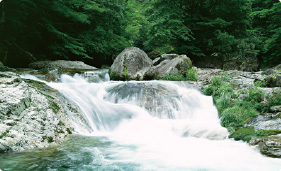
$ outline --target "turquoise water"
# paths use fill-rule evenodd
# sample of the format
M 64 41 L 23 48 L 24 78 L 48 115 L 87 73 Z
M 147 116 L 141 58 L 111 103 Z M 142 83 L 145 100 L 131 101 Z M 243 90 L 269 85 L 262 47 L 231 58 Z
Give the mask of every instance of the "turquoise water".
M 99 151 L 107 148 L 112 148 L 116 147 L 116 143 L 115 145 L 106 138 L 104 137 L 96 137 L 88 136 L 74 135 L 62 144 L 45 149 L 41 149 L 29 151 L 27 151 L 20 153 L 12 153 L 0 154 L 0 168 L 4 171 L 35 170 L 47 170 L 52 171 L 56 170 L 60 171 L 67 170 L 83 170 L 87 171 L 96 170 L 139 170 L 139 165 L 125 162 L 119 163 L 117 159 L 111 154 L 107 154 L 105 150 L 103 154 Z M 135 149 L 132 145 L 131 149 Z M 120 145 L 119 148 L 123 148 Z
M 45 149 L 27 151 L 20 153 L 12 153 L 0 154 L 0 169 L 5 171 L 12 170 L 19 171 L 23 170 L 72 171 L 80 170 L 85 171 L 97 170 L 106 171 L 116 170 L 133 171 L 137 170 L 146 171 L 184 171 L 188 170 L 197 171 L 207 170 L 212 171 L 246 170 L 281 171 L 281 160 L 266 157 L 261 155 L 256 147 L 251 147 L 247 143 L 235 141 L 227 138 L 228 133 L 226 129 L 221 127 L 217 110 L 213 104 L 213 98 L 202 95 L 199 91 L 181 83 L 155 81 L 139 82 L 108 82 L 90 83 L 82 77 L 78 76 L 71 77 L 66 75 L 61 76 L 62 83 L 49 83 L 48 85 L 58 90 L 67 98 L 78 105 L 82 111 L 85 118 L 93 129 L 94 133 L 86 132 L 76 126 L 74 130 L 82 130 L 78 135 L 73 135 L 62 144 Z

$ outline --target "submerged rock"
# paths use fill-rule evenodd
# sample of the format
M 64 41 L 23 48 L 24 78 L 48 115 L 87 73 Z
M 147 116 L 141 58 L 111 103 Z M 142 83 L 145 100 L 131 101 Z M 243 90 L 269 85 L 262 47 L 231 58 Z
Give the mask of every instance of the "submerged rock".
M 111 71 L 116 77 L 128 79 L 137 80 L 142 80 L 145 73 L 149 70 L 152 65 L 152 60 L 148 57 L 146 53 L 140 49 L 135 47 L 129 47 L 124 50 L 118 55 L 114 61 L 114 62 L 111 67 Z

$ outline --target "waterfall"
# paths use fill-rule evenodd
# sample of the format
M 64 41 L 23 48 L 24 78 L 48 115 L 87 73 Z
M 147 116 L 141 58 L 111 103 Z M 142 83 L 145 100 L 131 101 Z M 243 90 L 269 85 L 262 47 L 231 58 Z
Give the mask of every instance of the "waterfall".
M 220 126 L 220 122 L 217 111 L 210 97 L 202 95 L 199 91 L 183 83 L 175 83 L 164 81 L 146 81 L 138 82 L 134 81 L 126 82 L 109 82 L 109 81 L 94 83 L 88 83 L 82 76 L 76 75 L 73 77 L 66 75 L 62 75 L 61 78 L 62 83 L 49 83 L 52 87 L 57 89 L 63 93 L 67 98 L 75 102 L 80 107 L 91 126 L 96 132 L 104 131 L 113 132 L 127 122 L 144 119 L 144 125 L 150 121 L 160 125 L 165 123 L 163 126 L 168 130 L 179 136 L 198 137 L 203 137 L 211 139 L 225 139 L 228 133 L 226 129 Z
M 60 91 L 64 96 L 78 105 L 83 113 L 85 118 L 95 132 L 86 134 L 99 140 L 103 145 L 99 147 L 86 146 L 83 150 L 88 151 L 91 155 L 95 156 L 92 162 L 83 165 L 83 168 L 90 168 L 100 170 L 281 170 L 281 163 L 280 159 L 267 158 L 263 156 L 258 152 L 256 147 L 251 147 L 247 144 L 243 142 L 238 142 L 228 139 L 228 131 L 221 126 L 216 107 L 214 106 L 212 97 L 206 96 L 196 89 L 185 82 L 153 81 L 127 81 L 129 82 L 110 81 L 107 72 L 101 72 L 97 73 L 88 73 L 84 75 L 61 75 L 61 83 L 48 83 L 48 85 Z M 92 75 L 96 79 L 91 79 Z M 84 145 L 80 143 L 79 147 Z

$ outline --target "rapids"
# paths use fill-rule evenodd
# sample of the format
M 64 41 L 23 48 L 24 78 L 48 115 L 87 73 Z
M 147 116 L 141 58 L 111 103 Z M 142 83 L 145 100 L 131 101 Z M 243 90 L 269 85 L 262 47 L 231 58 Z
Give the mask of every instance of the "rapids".
M 184 82 L 154 81 L 140 81 L 118 82 L 108 80 L 108 75 L 104 75 L 102 81 L 88 82 L 88 76 L 75 75 L 73 76 L 61 75 L 61 83 L 48 83 L 48 85 L 60 91 L 65 97 L 74 102 L 80 107 L 85 118 L 94 131 L 92 132 L 76 127 L 77 135 L 71 137 L 63 144 L 53 148 L 4 156 L 0 155 L 0 169 L 4 170 L 15 169 L 20 166 L 28 170 L 36 169 L 47 170 L 235 170 L 281 170 L 281 160 L 262 156 L 255 147 L 251 147 L 247 144 L 229 139 L 227 130 L 221 126 L 217 110 L 213 103 L 212 97 L 203 95 L 195 88 Z M 42 160 L 36 160 L 36 156 L 41 156 Z M 31 157 L 29 161 L 24 160 L 27 156 Z

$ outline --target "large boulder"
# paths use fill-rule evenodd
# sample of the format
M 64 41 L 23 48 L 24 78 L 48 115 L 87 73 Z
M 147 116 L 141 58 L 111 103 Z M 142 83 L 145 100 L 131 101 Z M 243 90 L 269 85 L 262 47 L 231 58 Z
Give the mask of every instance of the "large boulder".
M 81 61 L 72 61 L 62 60 L 58 60 L 56 61 L 39 61 L 29 64 L 29 67 L 35 69 L 69 69 L 85 70 L 89 70 L 98 69 L 92 66 L 88 65 Z
M 238 70 L 243 71 L 254 72 L 258 70 L 258 60 L 255 58 L 248 58 L 243 60 L 239 59 L 234 59 L 227 61 L 223 64 L 223 69 L 226 70 Z
M 144 75 L 151 67 L 153 62 L 152 61 L 145 52 L 138 48 L 134 47 L 129 47 L 124 50 L 118 55 L 114 61 L 114 62 L 111 67 L 111 73 L 117 77 L 121 78 L 137 80 L 142 80 Z
M 0 72 L 0 148 L 0 152 L 15 151 L 21 151 L 27 149 L 42 148 L 59 143 L 73 131 L 73 129 L 70 116 L 75 116 L 75 122 L 81 123 L 83 126 L 84 121 L 80 119 L 80 113 L 73 107 L 69 108 L 67 103 L 61 103 L 66 101 L 63 99 L 48 93 L 52 92 L 54 93 L 61 94 L 54 90 L 46 89 L 47 85 L 41 82 L 29 80 L 25 80 L 21 78 L 16 74 L 11 72 Z M 45 91 L 43 92 L 38 89 L 42 87 Z
M 60 75 L 62 74 L 75 75 L 76 73 L 83 74 L 86 72 L 97 70 L 97 68 L 86 64 L 84 62 L 78 61 L 77 61 L 76 61 L 56 60 L 58 61 L 39 61 L 29 64 L 29 68 L 37 69 L 37 71 L 33 70 L 23 69 L 25 70 L 19 70 L 18 73 L 23 74 L 28 74 L 35 75 L 39 78 L 46 81 L 51 82 L 49 81 L 56 82 L 60 81 Z
M 188 69 L 192 67 L 192 63 L 190 59 L 186 55 L 168 54 L 163 54 L 160 59 L 156 62 L 153 64 L 156 66 L 151 67 L 150 70 L 146 73 L 146 77 L 150 79 L 154 79 L 156 78 L 158 79 L 168 75 L 172 75 L 182 73 L 186 71 Z

